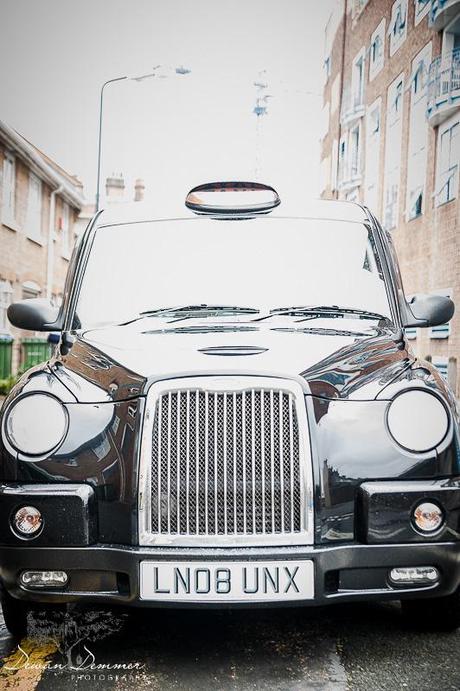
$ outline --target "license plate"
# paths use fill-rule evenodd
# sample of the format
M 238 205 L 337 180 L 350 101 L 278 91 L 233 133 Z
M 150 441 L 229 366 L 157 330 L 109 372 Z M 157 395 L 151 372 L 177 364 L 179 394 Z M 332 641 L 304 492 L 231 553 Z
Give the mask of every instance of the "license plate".
M 292 561 L 287 561 L 217 562 L 167 562 L 141 561 L 140 566 L 140 597 L 144 600 L 186 602 L 294 601 L 299 600 L 308 600 L 314 598 L 314 566 L 312 560 Z

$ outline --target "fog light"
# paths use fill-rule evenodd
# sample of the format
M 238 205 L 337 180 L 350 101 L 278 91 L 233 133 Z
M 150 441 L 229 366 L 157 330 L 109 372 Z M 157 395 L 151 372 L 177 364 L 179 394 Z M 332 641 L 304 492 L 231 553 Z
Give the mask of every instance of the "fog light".
M 34 570 L 32 571 L 25 571 L 21 574 L 20 579 L 21 585 L 31 588 L 52 587 L 62 587 L 66 585 L 69 577 L 65 571 L 44 571 Z
M 36 536 L 41 530 L 43 526 L 43 519 L 40 511 L 36 508 L 32 506 L 24 506 L 15 513 L 12 522 L 15 532 L 21 536 L 28 537 Z
M 399 567 L 391 569 L 389 576 L 390 581 L 395 584 L 431 584 L 437 582 L 439 579 L 439 571 L 434 567 Z
M 441 509 L 438 505 L 431 502 L 424 502 L 417 505 L 413 512 L 413 519 L 416 526 L 419 530 L 425 533 L 432 533 L 438 530 L 442 527 L 444 520 L 444 516 Z

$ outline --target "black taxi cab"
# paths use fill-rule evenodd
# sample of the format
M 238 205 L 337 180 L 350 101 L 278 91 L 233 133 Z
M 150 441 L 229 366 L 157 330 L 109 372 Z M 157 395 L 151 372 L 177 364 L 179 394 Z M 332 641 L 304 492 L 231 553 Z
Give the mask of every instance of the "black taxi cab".
M 177 211 L 163 214 L 141 203 L 97 212 L 77 245 L 70 265 L 63 304 L 59 309 L 38 298 L 10 305 L 9 320 L 19 328 L 60 333 L 52 358 L 24 374 L 5 400 L 0 418 L 0 571 L 2 602 L 7 627 L 16 634 L 26 630 L 28 612 L 39 604 L 55 607 L 78 601 L 150 607 L 322 605 L 353 600 L 401 600 L 405 613 L 427 625 L 453 628 L 460 625 L 460 468 L 458 420 L 454 396 L 433 365 L 417 358 L 405 337 L 405 326 L 426 327 L 447 322 L 455 309 L 448 297 L 420 295 L 406 300 L 391 238 L 368 209 L 349 202 L 319 201 L 308 204 L 300 216 L 284 209 L 276 190 L 260 183 L 226 182 L 196 186 Z

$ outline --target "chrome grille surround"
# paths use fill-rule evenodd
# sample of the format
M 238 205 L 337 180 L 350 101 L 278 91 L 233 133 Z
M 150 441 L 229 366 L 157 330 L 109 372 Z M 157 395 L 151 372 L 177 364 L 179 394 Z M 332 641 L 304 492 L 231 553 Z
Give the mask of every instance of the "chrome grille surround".
M 139 545 L 207 546 L 274 545 L 313 544 L 313 485 L 310 443 L 303 387 L 297 381 L 271 377 L 221 375 L 174 379 L 154 383 L 148 391 L 141 446 L 139 488 Z

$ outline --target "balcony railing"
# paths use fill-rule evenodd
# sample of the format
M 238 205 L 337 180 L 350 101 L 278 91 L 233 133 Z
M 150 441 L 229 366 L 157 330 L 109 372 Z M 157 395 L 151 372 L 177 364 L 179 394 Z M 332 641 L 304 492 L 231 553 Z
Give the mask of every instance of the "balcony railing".
M 427 91 L 427 114 L 428 118 L 433 125 L 437 125 L 449 116 L 451 112 L 460 106 L 460 48 L 450 53 L 442 55 L 433 60 L 429 69 Z
M 359 118 L 364 116 L 365 112 L 365 107 L 363 93 L 361 92 L 357 92 L 353 93 L 352 91 L 345 89 L 342 96 L 341 115 L 341 125 L 348 124 Z
M 429 14 L 429 21 L 430 27 L 439 31 L 445 27 L 455 16 L 457 14 L 460 7 L 460 0 L 431 0 Z

